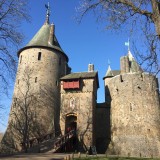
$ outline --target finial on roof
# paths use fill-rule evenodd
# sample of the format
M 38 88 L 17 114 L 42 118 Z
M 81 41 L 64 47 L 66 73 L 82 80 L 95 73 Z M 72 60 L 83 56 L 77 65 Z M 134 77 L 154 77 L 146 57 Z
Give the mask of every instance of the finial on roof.
M 49 4 L 45 4 L 45 8 L 47 9 L 46 12 L 46 17 L 45 24 L 49 24 L 50 9 L 49 2 L 47 3 Z

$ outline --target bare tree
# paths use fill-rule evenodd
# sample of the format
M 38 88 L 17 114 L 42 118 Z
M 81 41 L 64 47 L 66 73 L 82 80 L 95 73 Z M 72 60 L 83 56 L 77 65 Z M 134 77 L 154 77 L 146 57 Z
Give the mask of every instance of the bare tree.
M 2 139 L 2 143 L 9 147 L 14 149 L 15 150 L 21 150 L 21 146 L 25 152 L 27 152 L 29 147 L 29 141 L 31 138 L 38 137 L 44 134 L 42 129 L 43 127 L 41 126 L 39 114 L 40 114 L 41 106 L 43 106 L 43 104 L 40 100 L 38 91 L 34 88 L 32 84 L 34 80 L 34 71 L 30 67 L 26 67 L 22 76 L 22 83 L 16 85 L 16 90 L 14 94 L 13 99 L 10 116 L 9 124 L 5 135 L 3 141 Z M 12 141 L 10 140 L 13 139 Z
M 15 54 L 17 49 L 22 42 L 23 38 L 23 35 L 20 29 L 20 25 L 22 21 L 27 21 L 30 19 L 28 14 L 27 5 L 27 0 L 0 0 L 0 69 L 0 82 L 1 94 L 5 93 L 6 94 L 8 90 L 8 87 L 10 83 L 9 81 L 12 76 L 12 79 L 15 75 L 16 65 L 16 54 Z
M 40 93 L 41 97 L 44 97 L 41 100 L 43 101 L 43 105 L 47 107 L 50 112 L 48 112 L 48 116 L 46 118 L 48 117 L 50 120 L 49 119 L 50 125 L 49 130 L 55 132 L 55 136 L 59 136 L 61 134 L 59 121 L 60 113 L 60 107 L 59 109 L 60 103 L 60 93 L 57 95 L 55 91 L 55 89 L 51 88 L 50 85 L 42 85 L 40 89 Z
M 25 95 L 24 99 L 15 98 L 14 100 L 14 104 L 12 105 L 17 108 L 15 112 L 14 110 L 12 113 L 13 118 L 14 116 L 14 120 L 9 123 L 11 124 L 9 124 L 12 129 L 12 133 L 13 135 L 19 143 L 24 151 L 27 152 L 29 147 L 29 140 L 32 138 L 37 136 L 37 133 L 40 133 L 39 127 L 38 124 L 39 124 L 36 118 L 37 115 L 36 108 L 35 106 L 33 111 L 33 107 L 31 110 L 31 104 L 36 103 L 37 101 L 35 96 L 33 95 L 27 96 L 29 95 Z
M 148 67 L 145 69 L 149 69 L 155 73 L 157 73 L 160 71 L 160 67 L 159 58 L 160 58 L 159 51 L 160 47 L 159 43 L 160 37 L 160 1 L 158 0 L 80 0 L 80 5 L 78 8 L 78 12 L 80 12 L 80 21 L 84 15 L 90 11 L 93 11 L 97 17 L 97 20 L 101 20 L 105 23 L 106 27 L 106 29 L 110 29 L 114 30 L 119 31 L 119 29 L 124 29 L 126 33 L 126 31 L 128 31 L 128 35 L 132 36 L 132 41 L 134 38 L 134 43 L 136 47 L 135 46 L 134 50 L 137 54 L 140 61 L 140 64 L 146 64 L 144 65 Z M 137 42 L 139 36 L 139 45 Z M 141 50 L 139 49 L 142 48 Z

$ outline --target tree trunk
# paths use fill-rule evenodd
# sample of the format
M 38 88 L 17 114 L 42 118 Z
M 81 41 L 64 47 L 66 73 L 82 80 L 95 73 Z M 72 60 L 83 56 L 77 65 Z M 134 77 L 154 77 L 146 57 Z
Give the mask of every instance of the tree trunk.
M 159 38 L 160 40 L 160 2 L 159 2 L 156 0 L 151 0 L 152 4 L 153 16 L 152 18 L 155 24 L 155 28 L 156 28 L 157 35 Z

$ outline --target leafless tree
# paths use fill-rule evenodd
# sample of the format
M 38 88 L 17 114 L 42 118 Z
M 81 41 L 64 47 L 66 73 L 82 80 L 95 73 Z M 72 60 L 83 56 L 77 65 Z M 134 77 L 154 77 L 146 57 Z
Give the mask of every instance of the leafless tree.
M 42 128 L 39 117 L 39 113 L 42 105 L 42 103 L 39 98 L 39 94 L 32 85 L 34 77 L 34 71 L 30 67 L 26 67 L 23 74 L 22 79 L 22 83 L 18 85 L 16 85 L 16 93 L 14 93 L 13 99 L 10 116 L 9 125 L 7 129 L 7 131 L 3 140 L 2 141 L 5 145 L 15 149 L 23 148 L 26 153 L 29 147 L 29 140 L 32 138 L 37 137 L 43 134 L 44 134 Z M 13 138 L 13 141 L 10 140 Z M 11 143 L 13 144 L 8 144 Z M 21 144 L 22 146 L 19 145 Z
M 15 74 L 16 66 L 16 53 L 17 49 L 22 42 L 23 38 L 23 35 L 20 29 L 21 22 L 24 21 L 29 21 L 30 18 L 28 14 L 27 4 L 27 0 L 0 0 L 0 69 L 0 82 L 1 94 L 7 93 L 11 78 L 14 78 Z
M 106 29 L 110 29 L 118 31 L 121 29 L 124 29 L 126 33 L 128 30 L 128 35 L 132 36 L 132 41 L 134 41 L 134 50 L 137 54 L 139 59 L 140 64 L 146 64 L 144 65 L 148 67 L 145 69 L 149 69 L 155 73 L 158 73 L 160 70 L 160 65 L 159 61 L 160 55 L 159 51 L 160 47 L 159 43 L 160 39 L 160 1 L 158 0 L 80 0 L 80 4 L 78 8 L 77 8 L 80 13 L 80 21 L 85 14 L 91 11 L 93 11 L 97 17 L 97 20 L 102 21 L 105 23 Z M 137 42 L 138 40 L 139 44 Z
M 60 94 L 61 93 L 57 94 L 54 89 L 49 86 L 51 85 L 42 85 L 40 89 L 40 94 L 43 100 L 41 101 L 43 101 L 43 105 L 47 107 L 50 112 L 49 112 L 47 117 L 51 119 L 49 120 L 51 125 L 50 128 L 51 131 L 56 131 L 55 134 L 55 136 L 59 136 L 61 134 L 59 121 L 60 113 L 60 107 L 59 109 L 60 103 Z

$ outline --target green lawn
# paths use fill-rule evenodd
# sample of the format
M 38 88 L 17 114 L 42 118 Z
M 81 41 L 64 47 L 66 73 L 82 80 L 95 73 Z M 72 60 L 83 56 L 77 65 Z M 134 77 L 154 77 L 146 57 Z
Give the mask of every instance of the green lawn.
M 159 159 L 157 158 L 158 159 L 154 158 L 155 159 L 151 158 L 124 158 L 120 157 L 122 158 L 114 157 L 84 157 L 86 158 L 83 157 L 81 158 L 74 158 L 74 160 L 160 160 L 160 157 Z

